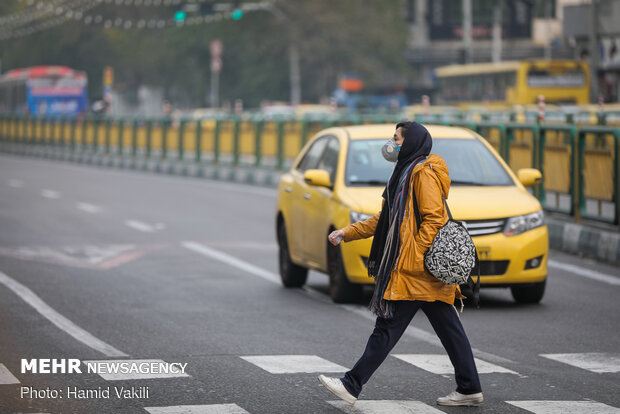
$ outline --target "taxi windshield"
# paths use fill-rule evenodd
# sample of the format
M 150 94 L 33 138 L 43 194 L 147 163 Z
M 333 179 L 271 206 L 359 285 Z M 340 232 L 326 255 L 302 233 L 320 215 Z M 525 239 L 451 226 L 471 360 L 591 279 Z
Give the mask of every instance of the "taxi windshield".
M 480 186 L 507 186 L 514 185 L 513 181 L 504 168 L 490 151 L 479 140 L 442 138 L 433 140 L 433 147 L 432 152 L 442 157 L 447 163 L 453 185 Z M 347 186 L 385 186 L 393 170 L 394 164 L 387 161 L 381 156 L 381 148 L 387 139 L 354 140 L 350 141 L 348 151 L 345 172 L 345 182 Z
M 453 185 L 488 186 L 509 186 L 515 184 L 507 172 L 497 159 L 484 144 L 476 139 L 433 139 L 433 145 L 432 152 L 442 157 L 448 166 L 450 177 Z
M 347 186 L 385 186 L 393 170 L 394 164 L 389 162 L 384 159 L 381 153 L 381 148 L 388 139 L 351 140 L 349 143 L 345 173 L 345 182 Z

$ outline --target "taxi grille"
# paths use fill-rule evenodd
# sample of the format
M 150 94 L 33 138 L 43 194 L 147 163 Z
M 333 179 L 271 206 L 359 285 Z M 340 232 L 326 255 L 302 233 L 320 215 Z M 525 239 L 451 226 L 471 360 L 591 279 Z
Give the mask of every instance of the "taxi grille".
M 509 264 L 509 260 L 500 260 L 496 261 L 484 260 L 480 260 L 480 275 L 483 276 L 492 276 L 490 275 L 500 276 L 505 274 L 507 270 Z M 475 266 L 471 273 L 472 276 L 477 276 L 477 270 Z
M 469 234 L 473 237 L 494 234 L 502 232 L 504 228 L 506 223 L 506 219 L 496 219 L 492 220 L 472 220 L 460 221 L 465 224 Z

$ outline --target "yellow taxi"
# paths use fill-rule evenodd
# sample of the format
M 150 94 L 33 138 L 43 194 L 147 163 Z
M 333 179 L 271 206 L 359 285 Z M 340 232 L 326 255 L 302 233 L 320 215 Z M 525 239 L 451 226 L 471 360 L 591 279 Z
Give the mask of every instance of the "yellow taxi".
M 363 285 L 375 282 L 368 276 L 366 266 L 372 239 L 341 243 L 337 247 L 328 242 L 328 235 L 334 230 L 366 219 L 380 210 L 383 190 L 394 166 L 381 156 L 381 146 L 393 135 L 395 125 L 361 125 L 326 129 L 316 134 L 304 147 L 288 172 L 281 177 L 279 184 L 276 220 L 276 229 L 279 248 L 279 269 L 283 286 L 300 287 L 305 284 L 309 268 L 328 274 L 330 294 L 335 302 L 351 302 L 359 299 Z M 533 169 L 521 169 L 515 174 L 486 140 L 475 132 L 465 128 L 425 125 L 433 138 L 433 153 L 440 155 L 447 162 L 452 182 L 447 200 L 454 219 L 465 224 L 476 246 L 480 261 L 481 287 L 509 287 L 516 302 L 537 303 L 543 298 L 547 276 L 548 234 L 541 203 L 525 189 L 539 183 L 542 178 L 540 171 Z

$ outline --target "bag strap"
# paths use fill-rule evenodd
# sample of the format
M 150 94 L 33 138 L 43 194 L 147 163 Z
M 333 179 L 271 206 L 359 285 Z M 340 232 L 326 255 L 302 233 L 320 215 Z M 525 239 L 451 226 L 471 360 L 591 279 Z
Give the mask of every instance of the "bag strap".
M 477 273 L 477 279 L 475 284 L 471 276 L 468 277 L 467 284 L 471 288 L 473 295 L 472 301 L 476 309 L 480 308 L 479 304 L 480 278 L 480 262 L 476 248 L 475 250 L 476 262 L 475 266 Z M 422 221 L 418 206 L 416 194 L 414 185 L 412 191 L 414 212 L 417 224 L 418 232 Z M 450 221 L 453 221 L 453 218 L 442 190 L 442 199 L 447 211 Z

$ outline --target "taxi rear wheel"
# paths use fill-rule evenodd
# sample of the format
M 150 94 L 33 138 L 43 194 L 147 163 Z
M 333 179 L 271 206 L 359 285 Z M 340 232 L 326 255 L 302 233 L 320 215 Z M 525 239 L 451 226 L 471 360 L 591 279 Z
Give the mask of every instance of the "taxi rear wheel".
M 531 285 L 525 286 L 512 286 L 511 291 L 512 295 L 516 302 L 523 303 L 539 303 L 542 299 L 544 295 L 546 284 L 546 279 L 545 281 Z
M 342 258 L 340 246 L 334 246 L 330 243 L 328 246 L 328 266 L 329 284 L 330 296 L 335 303 L 345 303 L 356 302 L 360 300 L 362 293 L 362 285 L 351 283 L 347 278 Z
M 285 223 L 282 223 L 278 229 L 279 255 L 279 271 L 283 286 L 291 288 L 303 286 L 306 282 L 308 273 L 308 269 L 301 266 L 297 265 L 291 261 L 288 245 Z

